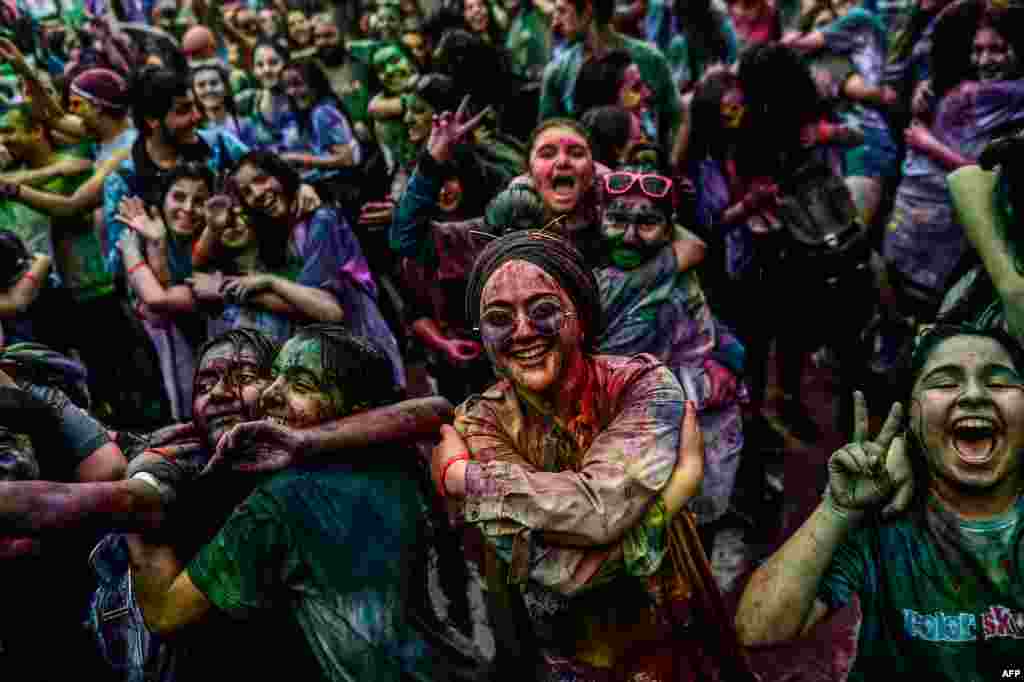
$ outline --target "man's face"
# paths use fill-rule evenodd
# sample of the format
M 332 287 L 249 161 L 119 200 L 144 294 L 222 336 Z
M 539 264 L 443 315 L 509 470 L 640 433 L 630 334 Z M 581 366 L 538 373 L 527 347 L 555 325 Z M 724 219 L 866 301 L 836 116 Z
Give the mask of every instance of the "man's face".
M 579 39 L 587 28 L 590 19 L 589 4 L 582 14 L 577 10 L 572 0 L 556 0 L 555 2 L 551 29 L 571 43 Z
M 270 8 L 266 8 L 259 11 L 259 21 L 261 29 L 264 35 L 270 37 L 276 36 L 279 32 L 279 17 L 276 10 Z
M 398 48 L 390 46 L 381 49 L 374 53 L 373 64 L 375 71 L 385 90 L 394 95 L 400 94 L 407 89 L 416 71 L 412 64 Z
M 318 425 L 342 415 L 347 411 L 341 388 L 328 378 L 322 363 L 322 343 L 315 339 L 291 339 L 283 347 L 275 359 L 272 369 L 272 383 L 264 392 L 260 400 L 261 414 L 268 420 L 294 428 L 305 428 Z
M 255 51 L 253 59 L 254 63 L 253 68 L 254 74 L 264 89 L 273 90 L 280 86 L 281 76 L 284 66 L 284 62 L 280 54 L 274 49 L 268 46 L 262 46 Z
M 320 23 L 315 26 L 314 33 L 314 39 L 317 49 L 323 51 L 330 51 L 335 49 L 341 45 L 341 36 L 336 26 L 331 23 Z
M 204 228 L 204 206 L 210 195 L 209 188 L 203 180 L 196 178 L 181 178 L 172 185 L 165 196 L 163 206 L 163 215 L 168 229 L 179 236 L 190 237 L 199 233 Z
M 400 34 L 401 22 L 401 16 L 400 11 L 397 7 L 385 5 L 379 8 L 374 17 L 374 25 L 378 38 L 382 40 L 397 40 Z
M 545 130 L 537 137 L 530 154 L 530 175 L 547 208 L 557 214 L 573 212 L 593 181 L 594 167 L 590 149 L 585 139 L 571 128 L 556 126 Z
M 178 14 L 176 5 L 172 3 L 161 3 L 154 8 L 153 13 L 154 22 L 157 27 L 173 35 L 176 21 Z
M 224 105 L 227 92 L 227 88 L 219 72 L 213 69 L 204 69 L 197 72 L 193 81 L 193 85 L 196 97 L 201 105 L 208 110 L 220 108 Z
M 254 12 L 246 7 L 238 11 L 235 16 L 235 24 L 239 30 L 247 36 L 254 37 L 258 35 L 260 28 L 260 23 L 258 18 Z
M 14 432 L 5 426 L 0 426 L 0 482 L 9 482 L 27 480 L 37 480 L 40 475 L 40 467 L 30 437 L 24 434 Z
M 33 125 L 19 110 L 12 110 L 0 117 L 0 144 L 4 145 L 13 157 L 18 160 L 26 158 L 32 148 L 40 144 L 42 137 L 42 128 Z
M 911 426 L 924 449 L 932 477 L 932 486 L 946 499 L 959 499 L 1016 494 L 1019 484 L 1019 461 L 1024 443 L 1024 381 L 1004 348 L 995 340 L 963 334 L 944 340 L 932 352 L 914 385 L 910 416 Z
M 252 348 L 245 346 L 237 348 L 228 342 L 212 346 L 201 359 L 197 369 L 193 391 L 193 420 L 199 433 L 203 435 L 209 445 L 215 446 L 223 434 L 236 424 L 253 418 L 257 413 L 260 395 L 270 383 L 270 378 L 260 371 L 257 354 Z
M 195 97 L 191 90 L 186 94 L 175 97 L 171 110 L 163 119 L 163 134 L 169 138 L 166 142 L 177 145 L 190 145 L 198 142 L 198 136 L 196 130 L 201 120 L 201 115 L 195 101 Z
M 1014 49 L 999 33 L 988 27 L 977 30 L 972 46 L 971 59 L 972 66 L 976 69 L 979 80 L 1006 80 L 1015 78 L 1019 70 L 1019 61 Z
M 259 167 L 252 164 L 245 164 L 235 174 L 234 181 L 238 186 L 242 201 L 247 210 L 276 219 L 282 219 L 287 216 L 288 208 L 288 202 L 279 180 Z
M 486 349 L 494 364 L 495 371 L 508 377 L 517 385 L 539 394 L 547 394 L 566 381 L 568 368 L 578 365 L 582 336 L 573 305 L 564 291 L 551 276 L 532 263 L 515 260 L 504 264 L 495 271 L 485 284 L 481 298 L 481 318 L 480 327 Z
M 410 31 L 403 34 L 401 38 L 402 45 L 413 55 L 420 67 L 426 67 L 429 56 L 429 51 L 426 42 L 422 33 L 415 31 Z
M 81 119 L 84 126 L 90 130 L 95 130 L 100 116 L 99 110 L 87 99 L 72 93 L 69 97 L 69 112 Z
M 627 270 L 635 268 L 647 261 L 669 242 L 669 227 L 665 215 L 650 198 L 639 194 L 628 194 L 613 198 L 605 210 L 602 222 L 602 233 L 613 263 L 620 268 Z
M 288 25 L 289 37 L 294 44 L 301 47 L 307 46 L 312 43 L 312 26 L 304 13 L 300 11 L 291 11 L 288 16 Z

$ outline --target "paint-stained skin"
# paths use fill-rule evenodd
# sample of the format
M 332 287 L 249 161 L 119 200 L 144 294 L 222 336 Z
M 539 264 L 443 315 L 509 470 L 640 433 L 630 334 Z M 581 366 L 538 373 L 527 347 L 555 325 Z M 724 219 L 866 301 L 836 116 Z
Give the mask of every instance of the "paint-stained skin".
M 272 368 L 273 382 L 263 393 L 260 403 L 264 416 L 293 428 L 304 428 L 319 425 L 343 412 L 348 412 L 341 388 L 330 380 L 323 366 L 322 357 L 323 350 L 321 342 L 316 339 L 293 339 L 288 341 L 278 354 Z
M 204 435 L 209 447 L 215 446 L 221 436 L 236 424 L 252 418 L 256 413 L 259 397 L 269 382 L 260 372 L 256 354 L 246 347 L 238 348 L 228 342 L 211 347 L 203 358 L 196 372 L 193 393 L 193 419 L 199 433 Z
M 558 214 L 573 212 L 594 180 L 594 165 L 589 146 L 584 138 L 570 128 L 555 126 L 543 131 L 534 142 L 529 158 L 530 174 L 549 211 Z

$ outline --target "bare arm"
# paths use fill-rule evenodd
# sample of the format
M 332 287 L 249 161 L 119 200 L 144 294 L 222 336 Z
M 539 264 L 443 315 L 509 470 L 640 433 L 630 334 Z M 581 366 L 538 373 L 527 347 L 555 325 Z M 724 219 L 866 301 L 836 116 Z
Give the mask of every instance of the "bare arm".
M 676 228 L 676 238 L 672 245 L 678 264 L 679 273 L 686 272 L 704 261 L 706 250 L 706 243 L 696 236 L 683 228 Z
M 382 94 L 377 94 L 371 100 L 368 105 L 368 113 L 375 118 L 393 118 L 402 116 L 404 112 L 404 108 L 400 97 L 389 97 Z
M 948 176 L 948 183 L 954 206 L 968 238 L 978 254 L 1002 301 L 1010 329 L 1016 338 L 1024 338 L 1024 277 L 1017 270 L 1010 247 L 1003 236 L 999 225 L 995 202 L 996 172 L 984 170 L 978 166 L 966 166 Z
M 86 172 L 92 168 L 93 163 L 86 159 L 67 159 L 40 168 L 21 170 L 6 174 L 0 174 L 0 181 L 14 184 L 35 185 L 44 183 L 56 177 L 64 175 L 74 175 Z
M 4 533 L 34 535 L 53 532 L 70 532 L 75 533 L 87 531 L 107 532 L 112 530 L 133 531 L 151 530 L 159 527 L 165 517 L 163 501 L 155 487 L 137 478 L 112 482 L 66 483 L 34 481 L 0 482 L 0 525 Z
M 9 318 L 14 317 L 23 312 L 35 301 L 42 287 L 51 265 L 51 257 L 41 254 L 37 254 L 27 273 L 20 278 L 8 291 L 0 293 L 0 318 Z
M 132 569 L 132 580 L 138 603 L 147 627 L 154 633 L 165 635 L 172 633 L 189 624 L 198 621 L 209 612 L 211 605 L 204 595 L 195 587 L 172 548 L 166 545 L 149 543 L 143 536 L 134 534 L 127 537 Z
M 742 595 L 735 620 L 736 627 L 741 643 L 747 646 L 785 641 L 796 637 L 817 623 L 826 613 L 825 605 L 816 598 L 818 589 L 835 552 L 849 530 L 850 522 L 837 515 L 823 502 L 789 540 L 764 564 L 754 572 Z
M 339 322 L 343 319 L 344 311 L 337 299 L 330 293 L 324 290 L 296 283 L 280 276 L 264 274 L 236 278 L 225 287 L 226 293 L 233 293 L 241 300 L 267 306 L 270 310 L 284 314 L 291 314 L 323 322 Z M 283 310 L 279 308 L 281 302 L 288 304 L 289 309 Z M 266 298 L 267 293 L 275 298 Z
M 18 200 L 35 209 L 52 216 L 71 217 L 101 205 L 103 197 L 103 182 L 129 154 L 130 150 L 126 149 L 120 151 L 99 167 L 96 173 L 70 196 L 55 194 L 23 186 L 19 189 Z
M 847 98 L 879 107 L 885 107 L 892 106 L 898 98 L 896 91 L 887 86 L 872 86 L 860 75 L 854 74 L 843 83 L 843 93 Z
M 280 155 L 283 160 L 291 164 L 307 169 L 331 169 L 351 167 L 355 162 L 355 155 L 353 147 L 349 145 L 336 145 L 331 147 L 331 153 L 323 156 L 298 152 L 284 153 Z

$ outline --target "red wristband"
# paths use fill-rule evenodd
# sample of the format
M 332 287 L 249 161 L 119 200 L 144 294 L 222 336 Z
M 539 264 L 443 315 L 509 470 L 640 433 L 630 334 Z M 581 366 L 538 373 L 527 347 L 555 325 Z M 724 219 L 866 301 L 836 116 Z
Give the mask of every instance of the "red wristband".
M 451 458 L 444 463 L 441 472 L 439 484 L 439 492 L 442 498 L 448 497 L 445 485 L 446 477 L 450 466 L 456 462 L 470 460 L 471 458 L 468 452 L 466 452 Z
M 137 270 L 147 265 L 146 261 L 140 261 L 140 262 L 128 269 L 126 274 L 130 276 L 133 273 Z
M 819 144 L 827 144 L 831 138 L 832 134 L 832 125 L 823 120 L 818 123 L 818 138 Z

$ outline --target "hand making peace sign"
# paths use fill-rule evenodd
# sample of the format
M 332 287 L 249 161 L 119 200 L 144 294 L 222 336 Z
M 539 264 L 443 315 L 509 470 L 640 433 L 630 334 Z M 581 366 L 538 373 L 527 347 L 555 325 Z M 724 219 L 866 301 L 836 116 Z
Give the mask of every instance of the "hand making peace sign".
M 913 478 L 904 435 L 899 433 L 903 414 L 903 405 L 894 403 L 881 430 L 875 439 L 869 440 L 868 412 L 863 394 L 857 390 L 854 394 L 854 430 L 852 442 L 835 452 L 829 460 L 829 481 L 826 495 L 839 513 L 865 512 L 883 503 L 888 502 L 883 511 L 883 516 L 889 516 L 905 509 L 913 496 Z
M 439 163 L 444 163 L 452 159 L 455 147 L 463 141 L 472 131 L 478 127 L 485 117 L 491 110 L 490 105 L 467 121 L 467 111 L 470 99 L 468 94 L 463 99 L 456 113 L 446 111 L 438 115 L 434 115 L 432 128 L 427 144 L 428 153 Z

